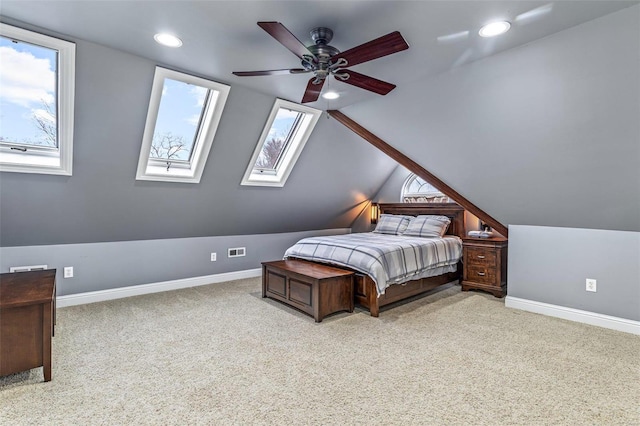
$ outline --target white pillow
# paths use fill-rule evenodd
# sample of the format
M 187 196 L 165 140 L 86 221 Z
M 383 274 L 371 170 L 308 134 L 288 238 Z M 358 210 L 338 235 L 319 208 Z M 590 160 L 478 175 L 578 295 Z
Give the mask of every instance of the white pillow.
M 389 234 L 398 235 L 402 234 L 406 229 L 410 221 L 414 217 L 410 216 L 400 215 L 385 214 L 381 214 L 378 220 L 377 226 L 373 232 L 385 234 Z
M 412 218 L 406 229 L 402 234 L 404 236 L 429 237 L 442 237 L 445 233 L 451 221 L 448 217 L 435 215 L 419 215 L 419 216 Z

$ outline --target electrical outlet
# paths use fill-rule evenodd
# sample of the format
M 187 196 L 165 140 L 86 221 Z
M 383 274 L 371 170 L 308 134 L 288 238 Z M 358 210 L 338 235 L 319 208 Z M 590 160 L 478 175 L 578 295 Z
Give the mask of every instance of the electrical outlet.
M 586 282 L 586 291 L 592 292 L 596 292 L 597 290 L 597 280 L 595 279 L 588 279 L 587 277 Z
M 212 263 L 213 262 L 217 261 L 217 253 L 213 252 L 212 251 L 210 259 Z
M 74 269 L 71 265 L 70 267 L 64 267 L 63 272 L 63 277 L 66 278 L 70 278 L 74 277 Z

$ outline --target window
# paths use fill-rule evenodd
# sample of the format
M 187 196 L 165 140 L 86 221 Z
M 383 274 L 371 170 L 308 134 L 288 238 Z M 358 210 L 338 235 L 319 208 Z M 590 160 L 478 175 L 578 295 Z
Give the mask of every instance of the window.
M 410 174 L 403 184 L 401 195 L 401 200 L 406 203 L 415 202 L 451 203 L 452 200 L 426 181 L 415 174 Z
M 283 187 L 292 169 L 320 116 L 321 111 L 277 98 L 243 178 L 241 185 L 268 186 Z
M 156 67 L 148 113 L 138 166 L 136 179 L 143 180 L 195 183 L 199 183 L 229 91 L 229 86 L 167 69 Z
M 66 175 L 72 175 L 74 91 L 75 73 L 75 44 L 12 26 L 0 23 L 0 110 L 2 110 L 0 132 L 0 171 Z

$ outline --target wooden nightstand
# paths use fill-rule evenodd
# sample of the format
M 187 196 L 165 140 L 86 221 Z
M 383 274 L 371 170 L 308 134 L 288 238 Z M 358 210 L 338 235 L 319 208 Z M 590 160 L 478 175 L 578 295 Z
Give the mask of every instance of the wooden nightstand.
M 463 239 L 463 273 L 462 290 L 466 291 L 470 289 L 478 289 L 490 292 L 496 297 L 505 297 L 507 289 L 507 252 L 508 240 L 502 237 L 480 238 L 474 238 L 468 237 Z

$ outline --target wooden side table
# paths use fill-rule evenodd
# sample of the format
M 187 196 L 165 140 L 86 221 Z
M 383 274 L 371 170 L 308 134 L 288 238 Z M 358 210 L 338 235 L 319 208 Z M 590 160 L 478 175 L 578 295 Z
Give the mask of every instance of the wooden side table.
M 462 290 L 477 289 L 487 291 L 491 293 L 496 297 L 505 297 L 507 289 L 507 254 L 508 240 L 502 237 L 480 238 L 474 238 L 468 237 L 463 239 L 463 273 Z
M 47 270 L 0 274 L 0 376 L 11 374 L 43 366 L 44 381 L 50 381 L 52 376 L 51 365 L 51 346 L 55 320 L 55 283 L 56 269 Z

